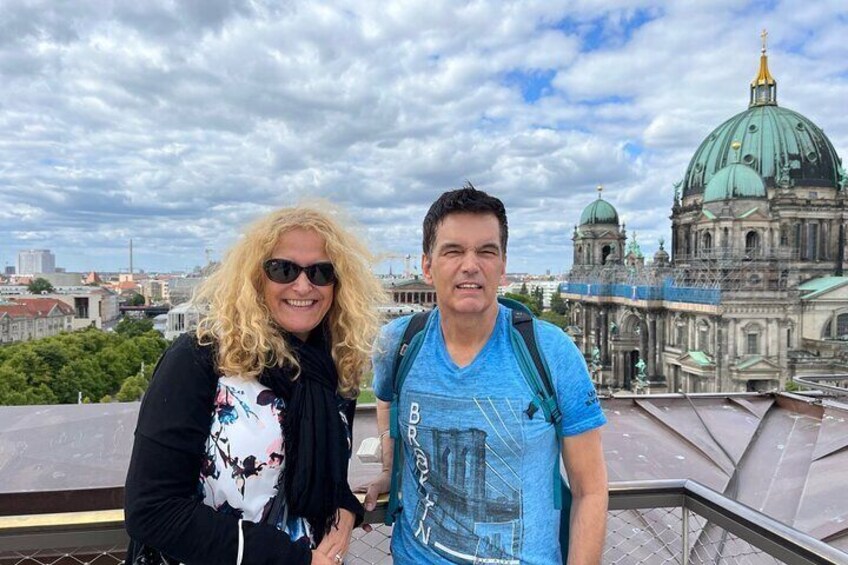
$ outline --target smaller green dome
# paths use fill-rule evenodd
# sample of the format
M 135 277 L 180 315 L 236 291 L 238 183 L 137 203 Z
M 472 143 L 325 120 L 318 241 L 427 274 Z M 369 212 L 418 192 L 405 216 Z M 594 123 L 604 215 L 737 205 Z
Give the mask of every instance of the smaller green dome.
M 719 170 L 707 183 L 704 194 L 704 202 L 710 202 L 726 200 L 734 198 L 766 198 L 766 189 L 763 180 L 753 168 L 740 163 L 734 163 Z
M 619 220 L 617 212 L 613 206 L 599 197 L 599 198 L 585 208 L 581 216 L 580 225 L 605 224 L 618 224 Z

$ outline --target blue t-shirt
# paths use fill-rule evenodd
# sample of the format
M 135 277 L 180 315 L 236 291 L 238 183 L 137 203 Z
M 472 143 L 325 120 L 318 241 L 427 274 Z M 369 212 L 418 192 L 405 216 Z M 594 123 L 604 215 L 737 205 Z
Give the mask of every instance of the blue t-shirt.
M 532 393 L 519 368 L 510 341 L 511 311 L 501 305 L 494 332 L 472 363 L 460 369 L 452 360 L 445 347 L 438 309 L 430 316 L 421 348 L 404 382 L 399 403 L 400 431 L 404 447 L 402 489 L 403 510 L 395 524 L 391 546 L 395 563 L 454 563 L 541 564 L 562 563 L 558 541 L 560 513 L 554 506 L 554 469 L 561 451 L 554 430 L 540 410 L 528 418 Z M 578 435 L 606 423 L 581 353 L 563 331 L 549 323 L 539 322 L 537 340 L 548 364 L 563 417 L 562 430 L 565 436 Z M 396 350 L 410 318 L 405 316 L 384 326 L 374 359 L 374 389 L 378 399 L 392 401 L 392 371 Z

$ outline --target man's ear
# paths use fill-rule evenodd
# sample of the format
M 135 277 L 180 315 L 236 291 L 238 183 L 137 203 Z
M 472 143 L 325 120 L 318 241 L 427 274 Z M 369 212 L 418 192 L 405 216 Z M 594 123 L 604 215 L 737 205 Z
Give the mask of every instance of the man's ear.
M 431 268 L 432 264 L 431 257 L 427 254 L 422 254 L 421 261 L 421 267 L 423 276 L 425 281 L 429 284 L 433 284 L 431 273 Z

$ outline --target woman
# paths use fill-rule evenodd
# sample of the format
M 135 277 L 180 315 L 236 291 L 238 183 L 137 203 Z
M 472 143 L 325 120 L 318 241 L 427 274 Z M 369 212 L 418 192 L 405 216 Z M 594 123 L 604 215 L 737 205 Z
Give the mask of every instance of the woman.
M 343 561 L 352 528 L 362 520 L 363 509 L 348 487 L 347 474 L 355 400 L 379 322 L 375 307 L 384 299 L 382 289 L 370 271 L 370 256 L 364 247 L 325 212 L 302 206 L 274 211 L 254 225 L 227 255 L 219 269 L 200 288 L 197 300 L 210 308 L 194 335 L 185 335 L 176 340 L 159 362 L 141 406 L 126 487 L 126 526 L 132 540 L 127 561 L 132 563 L 142 548 L 154 548 L 173 560 L 190 564 L 337 564 Z

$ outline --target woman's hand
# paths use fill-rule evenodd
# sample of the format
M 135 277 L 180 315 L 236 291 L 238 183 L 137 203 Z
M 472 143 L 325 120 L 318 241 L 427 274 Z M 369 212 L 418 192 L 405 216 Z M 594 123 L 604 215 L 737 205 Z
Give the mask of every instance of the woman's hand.
M 316 551 L 324 554 L 330 561 L 334 565 L 339 565 L 347 552 L 351 538 L 351 534 L 355 521 L 355 515 L 351 512 L 345 509 L 339 509 L 337 513 L 337 525 L 332 527 L 329 533 L 324 536 Z M 339 555 L 339 559 L 335 558 Z

